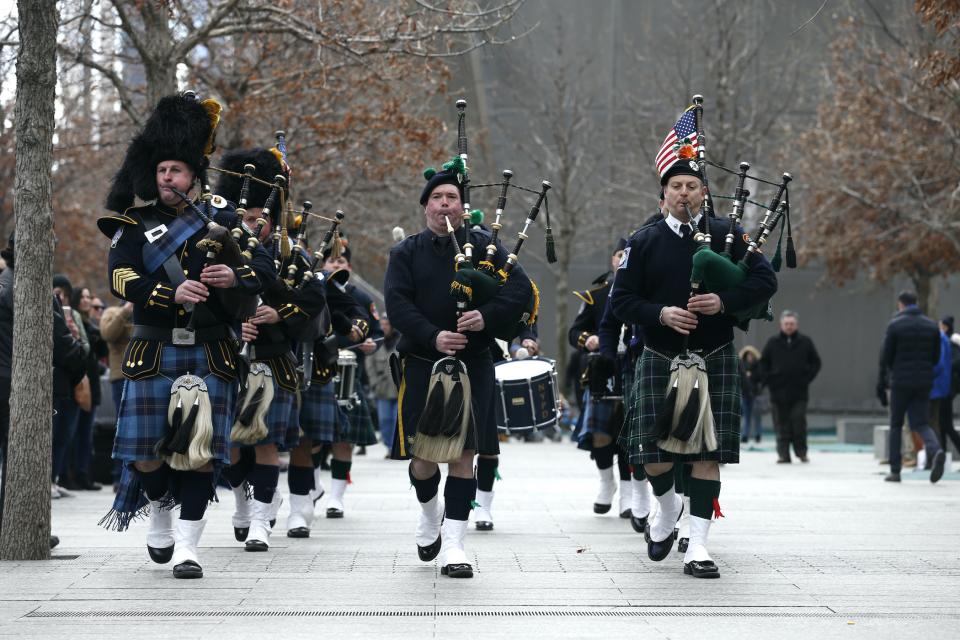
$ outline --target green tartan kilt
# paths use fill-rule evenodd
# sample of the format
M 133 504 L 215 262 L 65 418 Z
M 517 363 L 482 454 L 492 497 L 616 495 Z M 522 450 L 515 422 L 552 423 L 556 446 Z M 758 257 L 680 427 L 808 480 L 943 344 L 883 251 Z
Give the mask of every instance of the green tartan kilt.
M 738 358 L 732 342 L 706 355 L 705 360 L 707 368 L 710 402 L 715 424 L 718 449 L 712 452 L 706 451 L 696 454 L 677 454 L 659 449 L 655 432 L 655 422 L 663 407 L 670 376 L 670 362 L 674 354 L 658 353 L 646 348 L 636 365 L 625 429 L 620 439 L 621 445 L 628 453 L 631 464 L 641 464 L 680 461 L 716 461 L 722 463 L 738 463 L 740 450 L 741 392 Z

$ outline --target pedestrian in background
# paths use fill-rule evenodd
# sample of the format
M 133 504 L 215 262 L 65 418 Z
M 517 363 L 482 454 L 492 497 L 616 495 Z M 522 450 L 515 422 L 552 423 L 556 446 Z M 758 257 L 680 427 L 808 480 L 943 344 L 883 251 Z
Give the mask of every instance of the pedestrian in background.
M 763 350 L 760 360 L 762 382 L 769 388 L 772 411 L 777 442 L 778 463 L 791 463 L 790 450 L 791 444 L 797 457 L 804 463 L 808 462 L 807 425 L 806 414 L 809 397 L 809 386 L 821 369 L 821 361 L 813 342 L 809 337 L 799 332 L 799 320 L 797 312 L 784 310 L 780 319 L 780 333 L 770 338 Z
M 741 441 L 745 443 L 753 436 L 758 444 L 761 440 L 761 413 L 758 400 L 762 389 L 760 365 L 760 353 L 753 345 L 747 345 L 740 350 L 739 355 L 740 359 L 739 366 L 742 393 L 741 408 L 742 421 L 741 434 Z
M 934 368 L 940 362 L 941 336 L 937 324 L 918 309 L 916 293 L 909 291 L 899 293 L 896 313 L 887 327 L 881 351 L 877 392 L 882 404 L 886 404 L 886 389 L 890 390 L 889 400 L 891 417 L 889 435 L 889 457 L 891 472 L 884 479 L 889 482 L 900 482 L 901 463 L 902 429 L 905 416 L 909 418 L 909 429 L 921 436 L 924 442 L 927 464 L 931 471 L 930 481 L 935 484 L 943 475 L 945 455 L 929 422 L 929 401 L 934 381 Z
M 383 346 L 366 359 L 367 372 L 370 383 L 370 388 L 376 401 L 376 408 L 381 441 L 387 450 L 387 459 L 392 448 L 397 418 L 397 406 L 398 390 L 390 369 L 390 356 L 396 353 L 396 345 L 400 338 L 400 334 L 394 330 L 386 313 L 380 313 L 380 323 L 384 336 Z
M 100 321 L 100 329 L 101 335 L 108 348 L 108 375 L 111 388 L 111 394 L 114 405 L 115 415 L 119 415 L 120 405 L 124 387 L 124 377 L 121 371 L 124 354 L 132 335 L 133 327 L 132 314 L 134 305 L 130 302 L 123 302 L 119 305 L 110 307 L 104 311 Z M 113 460 L 113 482 L 115 492 L 119 487 L 122 465 L 119 460 Z
M 954 426 L 953 403 L 956 396 L 960 389 L 960 335 L 954 332 L 954 317 L 949 315 L 941 318 L 940 327 L 942 336 L 946 338 L 946 343 L 941 339 L 941 349 L 945 343 L 949 356 L 949 388 L 948 395 L 939 402 L 936 422 L 940 438 L 940 444 L 946 452 L 951 441 L 956 449 L 960 452 L 960 438 Z

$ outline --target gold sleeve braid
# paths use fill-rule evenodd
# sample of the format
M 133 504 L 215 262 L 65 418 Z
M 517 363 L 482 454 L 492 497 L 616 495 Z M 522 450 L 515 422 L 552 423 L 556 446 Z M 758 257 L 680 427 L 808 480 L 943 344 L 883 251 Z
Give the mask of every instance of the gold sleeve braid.
M 136 280 L 140 278 L 139 274 L 134 269 L 127 267 L 122 267 L 114 270 L 112 274 L 112 289 L 122 298 L 126 298 L 126 287 L 129 282 Z

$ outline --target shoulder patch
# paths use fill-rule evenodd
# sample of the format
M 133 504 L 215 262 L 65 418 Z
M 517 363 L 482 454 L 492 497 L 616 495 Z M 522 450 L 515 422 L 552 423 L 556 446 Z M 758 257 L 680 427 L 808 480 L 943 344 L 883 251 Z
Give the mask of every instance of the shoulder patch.
M 626 268 L 628 264 L 631 247 L 627 246 L 624 250 L 622 255 L 618 266 L 618 270 Z
M 116 248 L 119 241 L 122 236 L 124 230 L 124 226 L 118 226 L 113 236 L 111 244 L 111 248 Z

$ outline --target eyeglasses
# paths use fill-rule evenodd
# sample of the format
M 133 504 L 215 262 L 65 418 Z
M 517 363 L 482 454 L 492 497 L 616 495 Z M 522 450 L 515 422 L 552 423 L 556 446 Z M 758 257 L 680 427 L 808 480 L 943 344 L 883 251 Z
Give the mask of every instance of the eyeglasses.
M 99 311 L 105 310 L 106 307 L 103 305 L 92 305 L 92 308 L 95 310 L 101 310 Z

